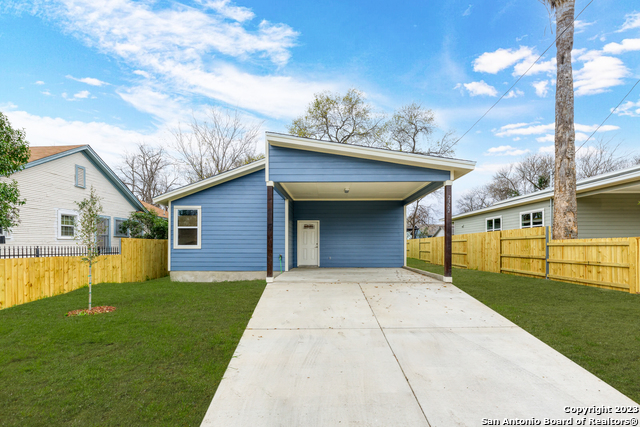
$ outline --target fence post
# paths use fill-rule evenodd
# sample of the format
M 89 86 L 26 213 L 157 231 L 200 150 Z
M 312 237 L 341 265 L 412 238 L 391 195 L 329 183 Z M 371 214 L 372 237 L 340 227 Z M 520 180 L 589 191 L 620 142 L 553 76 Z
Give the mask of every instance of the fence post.
M 550 227 L 545 227 L 545 279 L 548 280 L 549 278 L 549 245 L 549 241 Z

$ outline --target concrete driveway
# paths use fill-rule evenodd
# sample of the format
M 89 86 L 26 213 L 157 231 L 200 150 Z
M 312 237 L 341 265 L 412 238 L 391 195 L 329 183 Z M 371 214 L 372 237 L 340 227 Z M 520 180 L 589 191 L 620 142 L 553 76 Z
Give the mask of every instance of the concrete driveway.
M 565 407 L 580 408 L 591 406 L 638 406 L 634 402 L 501 316 L 453 286 L 404 269 L 295 269 L 278 277 L 274 283 L 268 285 L 242 338 L 203 421 L 202 426 L 469 426 L 492 425 L 482 419 L 499 419 L 504 426 L 504 418 L 537 419 L 544 425 L 544 418 L 581 420 L 584 416 L 567 413 Z M 634 416 L 611 413 L 598 416 L 591 414 L 586 418 L 630 419 Z

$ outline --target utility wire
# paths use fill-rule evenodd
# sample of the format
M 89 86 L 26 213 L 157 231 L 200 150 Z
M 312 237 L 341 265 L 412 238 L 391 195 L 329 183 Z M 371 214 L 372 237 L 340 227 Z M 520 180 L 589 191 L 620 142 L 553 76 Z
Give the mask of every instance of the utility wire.
M 574 23 L 581 15 L 591 4 L 595 0 L 591 0 L 580 12 L 566 28 L 560 33 L 559 32 L 555 39 L 544 51 L 531 65 L 491 107 L 456 141 L 456 144 L 463 138 L 496 106 L 517 84 L 533 67 L 548 51 L 565 32 L 574 25 Z
M 627 93 L 617 105 L 614 109 L 612 109 L 610 113 L 594 131 L 576 150 L 576 153 L 587 143 L 604 124 L 626 99 L 640 82 L 640 78 Z

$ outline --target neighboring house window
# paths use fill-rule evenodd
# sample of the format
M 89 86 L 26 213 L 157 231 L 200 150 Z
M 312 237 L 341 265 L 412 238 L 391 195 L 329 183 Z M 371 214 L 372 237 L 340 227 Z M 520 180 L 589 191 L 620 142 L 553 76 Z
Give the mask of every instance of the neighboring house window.
M 544 223 L 544 210 L 537 210 L 539 211 L 523 212 L 520 213 L 521 228 L 525 228 L 542 227 Z
M 74 239 L 75 235 L 75 225 L 78 214 L 75 211 L 59 209 L 58 212 L 58 239 Z
M 181 249 L 200 249 L 201 245 L 201 206 L 174 206 L 174 248 Z
M 128 237 L 128 230 L 122 231 L 121 228 L 122 224 L 128 219 L 120 218 L 115 218 L 114 221 L 114 237 Z
M 498 231 L 502 229 L 501 226 L 502 218 L 500 215 L 499 217 L 489 218 L 486 219 L 486 231 Z
M 100 220 L 98 224 L 97 238 L 97 242 L 99 247 L 106 248 L 110 246 L 110 217 L 100 217 Z
M 0 228 L 0 236 L 4 237 L 5 242 L 11 239 L 11 233 L 1 227 Z M 3 239 L 0 238 L 0 244 Z
M 75 167 L 75 186 L 81 188 L 86 188 L 86 171 L 85 167 L 84 167 L 77 165 Z

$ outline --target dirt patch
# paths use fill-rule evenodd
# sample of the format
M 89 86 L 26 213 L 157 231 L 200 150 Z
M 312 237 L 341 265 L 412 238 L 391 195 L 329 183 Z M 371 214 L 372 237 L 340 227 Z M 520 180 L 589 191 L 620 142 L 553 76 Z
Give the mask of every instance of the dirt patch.
M 117 307 L 109 306 L 101 306 L 97 307 L 93 307 L 91 310 L 86 309 L 82 309 L 70 311 L 65 316 L 77 316 L 92 315 L 111 312 L 115 311 Z

